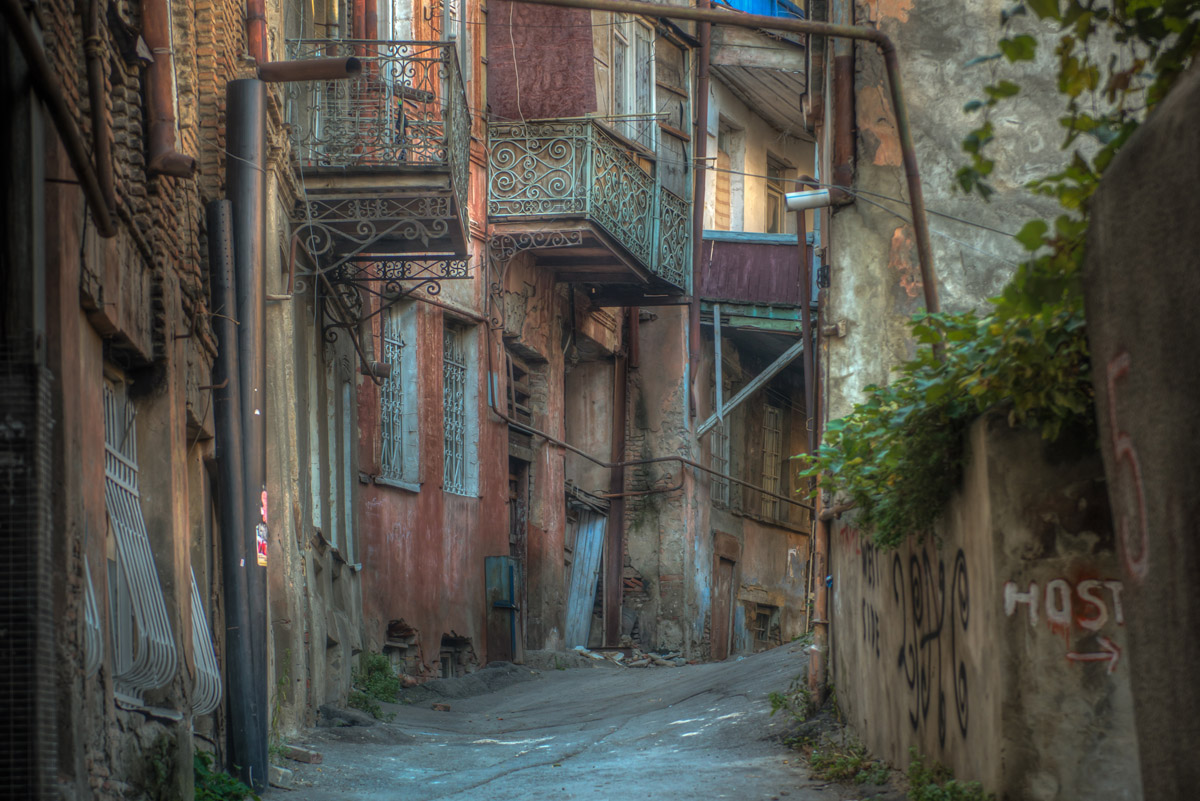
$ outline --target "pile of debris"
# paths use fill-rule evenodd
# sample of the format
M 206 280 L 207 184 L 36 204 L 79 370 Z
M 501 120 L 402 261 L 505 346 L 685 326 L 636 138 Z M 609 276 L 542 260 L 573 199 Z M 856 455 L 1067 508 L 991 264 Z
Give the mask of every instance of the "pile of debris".
M 595 660 L 606 660 L 625 667 L 633 668 L 656 667 L 675 667 L 688 664 L 687 660 L 679 652 L 659 653 L 645 652 L 638 648 L 603 649 L 598 651 L 589 649 L 583 646 L 575 646 L 573 650 L 582 655 Z

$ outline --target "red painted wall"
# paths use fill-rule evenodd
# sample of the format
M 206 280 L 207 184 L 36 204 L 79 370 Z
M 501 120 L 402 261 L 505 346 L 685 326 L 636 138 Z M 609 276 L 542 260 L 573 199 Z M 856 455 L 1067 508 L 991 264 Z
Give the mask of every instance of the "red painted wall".
M 528 5 L 501 0 L 493 0 L 488 5 L 487 47 L 488 67 L 488 103 L 495 118 L 512 120 L 576 117 L 596 110 L 591 12 L 585 10 Z

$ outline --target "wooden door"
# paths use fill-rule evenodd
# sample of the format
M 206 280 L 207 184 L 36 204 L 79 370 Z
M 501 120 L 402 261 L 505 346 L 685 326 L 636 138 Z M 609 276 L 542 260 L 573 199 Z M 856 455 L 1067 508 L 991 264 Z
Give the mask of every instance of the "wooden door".
M 733 596 L 734 561 L 719 557 L 716 567 L 713 599 L 711 632 L 712 640 L 712 659 L 723 660 L 729 656 L 730 648 L 731 623 Z

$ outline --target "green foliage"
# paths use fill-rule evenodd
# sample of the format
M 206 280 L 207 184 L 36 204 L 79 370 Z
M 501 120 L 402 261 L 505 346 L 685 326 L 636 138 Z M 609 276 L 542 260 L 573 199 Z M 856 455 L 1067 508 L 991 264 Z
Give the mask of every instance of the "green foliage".
M 804 675 L 800 674 L 793 678 L 785 692 L 770 692 L 768 698 L 771 708 L 770 714 L 772 718 L 777 712 L 784 711 L 796 722 L 804 722 L 813 711 L 814 707 L 812 695 Z
M 888 777 L 888 770 L 885 763 L 870 758 L 865 747 L 854 739 L 842 744 L 829 740 L 825 740 L 814 747 L 809 755 L 810 772 L 813 778 L 826 781 L 851 782 L 858 784 L 884 784 Z
M 249 787 L 234 777 L 225 772 L 214 768 L 214 759 L 212 754 L 206 751 L 196 750 L 194 758 L 194 781 L 196 801 L 260 801 L 260 797 Z
M 359 655 L 359 665 L 352 670 L 353 689 L 348 698 L 348 706 L 367 712 L 378 719 L 391 721 L 395 714 L 385 715 L 378 701 L 396 703 L 402 685 L 400 679 L 393 670 L 390 661 L 385 654 L 364 652 Z
M 939 764 L 927 764 L 925 758 L 920 755 L 915 748 L 910 748 L 910 763 L 907 774 L 909 786 L 907 797 L 910 801 L 994 801 L 994 796 L 984 792 L 980 784 L 976 782 L 959 782 L 953 779 L 949 769 Z
M 850 496 L 878 545 L 892 548 L 910 535 L 926 535 L 960 481 L 963 464 L 962 432 L 982 412 L 995 408 L 1006 410 L 1011 424 L 1035 427 L 1051 442 L 1067 432 L 1094 437 L 1094 411 L 1082 295 L 1081 273 L 1088 220 L 1087 202 L 1116 153 L 1200 50 L 1200 0 L 1024 0 L 1001 12 L 1005 34 L 998 51 L 972 60 L 972 64 L 988 64 L 992 76 L 981 97 L 965 103 L 964 112 L 980 115 L 979 124 L 961 142 L 969 161 L 955 176 L 959 188 L 988 199 L 995 191 L 988 181 L 996 163 L 987 154 L 995 136 L 991 112 L 1020 93 L 1020 85 L 999 75 L 1000 66 L 1035 60 L 1038 41 L 1014 30 L 1017 20 L 1029 14 L 1058 23 L 1057 86 L 1065 101 L 1063 149 L 1074 149 L 1065 169 L 1030 183 L 1033 192 L 1056 199 L 1064 212 L 1053 221 L 1031 220 L 1014 237 L 1031 255 L 982 317 L 972 313 L 917 315 L 911 330 L 921 348 L 888 385 L 866 387 L 866 399 L 846 417 L 829 423 L 823 444 L 801 475 L 826 475 L 825 488 Z M 1081 135 L 1092 143 L 1082 148 Z
M 359 656 L 359 666 L 352 671 L 352 678 L 354 686 L 373 699 L 394 703 L 401 688 L 400 678 L 396 675 L 387 656 L 380 653 L 363 652 Z

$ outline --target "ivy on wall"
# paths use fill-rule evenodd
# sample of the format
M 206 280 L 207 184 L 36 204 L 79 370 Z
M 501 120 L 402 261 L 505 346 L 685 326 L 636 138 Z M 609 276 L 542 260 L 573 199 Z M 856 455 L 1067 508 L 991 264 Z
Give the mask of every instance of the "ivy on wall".
M 1200 0 L 1023 0 L 1000 13 L 1003 32 L 997 51 L 969 62 L 989 65 L 992 79 L 964 108 L 979 121 L 961 145 L 969 160 L 954 176 L 959 190 L 987 199 L 995 192 L 988 181 L 995 166 L 987 151 L 995 136 L 991 113 L 1021 93 L 1020 84 L 997 76 L 1000 66 L 1034 61 L 1039 40 L 1017 31 L 1021 18 L 1031 16 L 1056 24 L 1057 88 L 1063 99 L 1064 150 L 1072 152 L 1066 169 L 1029 183 L 1032 192 L 1056 199 L 1063 212 L 1053 221 L 1031 220 L 1015 236 L 1030 255 L 983 316 L 972 312 L 915 315 L 910 328 L 918 344 L 917 357 L 899 367 L 887 386 L 866 386 L 864 399 L 848 416 L 829 422 L 822 445 L 813 457 L 801 456 L 804 476 L 824 475 L 824 487 L 852 501 L 878 546 L 895 547 L 911 535 L 925 536 L 960 483 L 963 464 L 963 435 L 968 425 L 987 409 L 1006 410 L 1011 424 L 1036 427 L 1049 442 L 1070 434 L 1095 437 L 1094 410 L 1081 281 L 1088 217 L 1087 202 L 1113 158 L 1200 51 Z

